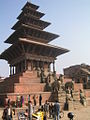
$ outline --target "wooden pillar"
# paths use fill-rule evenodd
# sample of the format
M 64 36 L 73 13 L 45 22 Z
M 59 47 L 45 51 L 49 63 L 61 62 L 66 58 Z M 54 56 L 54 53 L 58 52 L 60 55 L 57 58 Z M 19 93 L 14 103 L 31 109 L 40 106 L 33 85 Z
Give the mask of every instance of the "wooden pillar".
M 39 68 L 39 61 L 37 61 L 37 68 Z
M 17 73 L 19 73 L 19 62 L 17 65 Z
M 42 68 L 41 61 L 39 63 L 39 67 Z
M 31 60 L 31 72 L 33 69 L 33 60 Z
M 27 69 L 27 62 L 25 58 L 25 72 Z
M 12 69 L 10 64 L 9 68 L 10 66 L 10 77 L 12 73 Z
M 12 66 L 12 75 L 14 75 L 14 66 Z
M 21 61 L 21 72 L 23 72 L 23 61 Z
M 53 61 L 53 72 L 55 72 L 55 61 Z
M 14 74 L 16 74 L 16 64 L 14 67 Z
M 44 70 L 44 60 L 42 63 L 42 67 Z
M 18 64 L 16 64 L 16 75 L 18 72 Z
M 12 66 L 11 64 L 11 75 L 13 75 Z
M 22 61 L 22 68 L 24 73 L 24 68 L 25 64 L 24 66 L 24 61 Z
M 50 63 L 48 61 L 48 72 L 50 72 Z

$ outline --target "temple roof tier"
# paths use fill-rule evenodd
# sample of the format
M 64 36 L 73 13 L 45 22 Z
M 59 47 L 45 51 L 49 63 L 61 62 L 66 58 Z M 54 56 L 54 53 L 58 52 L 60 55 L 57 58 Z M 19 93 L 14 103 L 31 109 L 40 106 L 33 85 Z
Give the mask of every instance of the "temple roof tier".
M 21 20 L 16 23 L 12 28 L 12 29 L 17 30 L 21 25 L 21 23 L 31 26 L 33 26 L 34 27 L 42 30 L 51 24 L 51 23 L 41 20 L 34 18 L 36 17 L 24 15 Z
M 10 60 L 11 61 L 21 56 L 23 56 L 21 55 L 28 53 L 26 54 L 31 55 L 38 56 L 38 59 L 40 58 L 39 56 L 42 56 L 43 57 L 43 61 L 46 56 L 49 60 L 49 56 L 50 57 L 54 59 L 56 59 L 57 56 L 63 54 L 67 52 L 69 52 L 69 50 L 59 47 L 48 44 L 38 42 L 34 41 L 31 41 L 27 39 L 19 38 L 19 42 L 18 44 L 14 44 L 7 49 L 0 55 L 0 59 L 4 59 L 8 61 L 10 64 Z M 36 59 L 35 57 L 32 59 Z
M 17 19 L 21 19 L 25 13 L 27 16 L 31 16 L 31 15 L 38 19 L 39 19 L 45 15 L 45 14 L 38 11 L 36 11 L 31 9 L 27 10 L 29 9 L 25 9 L 25 10 L 21 12 L 21 13 L 17 18 Z
M 32 9 L 36 10 L 40 7 L 36 5 L 31 3 L 32 2 L 27 2 L 23 8 L 21 9 L 23 10 L 27 8 L 32 8 Z
M 41 53 L 39 53 L 39 54 L 44 55 L 44 50 L 46 50 L 47 52 L 45 52 L 45 56 L 51 56 L 51 57 L 54 57 L 54 58 L 57 57 L 57 56 L 69 52 L 69 50 L 61 47 L 59 47 L 54 45 L 51 45 L 51 44 L 46 44 L 46 43 L 36 42 L 36 41 L 33 41 L 28 39 L 19 38 L 19 41 L 24 42 L 24 45 L 26 43 L 26 46 L 27 44 L 32 44 L 34 46 L 36 45 L 37 48 L 36 51 L 34 51 L 36 53 L 38 51 L 40 52 L 39 47 L 43 49 L 41 49 Z M 50 51 L 50 54 L 49 54 Z M 30 51 L 29 51 L 30 52 Z M 38 54 L 38 53 L 37 54 Z
M 60 36 L 49 32 L 43 31 L 36 28 L 34 28 L 30 26 L 23 24 L 22 23 L 22 27 L 21 25 L 19 29 L 16 29 L 18 30 L 14 32 L 5 42 L 5 43 L 9 43 L 13 44 L 13 43 L 17 42 L 18 38 L 22 37 L 23 38 L 31 38 L 31 36 L 33 40 L 36 40 L 41 41 L 45 43 L 47 43 Z
M 23 52 L 27 50 L 24 50 L 26 49 L 26 47 L 24 44 L 20 44 L 16 45 L 17 44 L 13 45 L 7 49 L 0 55 L 0 59 L 4 59 L 8 61 L 9 64 L 13 64 L 17 63 L 26 59 L 30 60 L 43 61 L 48 62 L 52 62 L 56 59 L 54 57 L 46 56 L 39 55 L 35 54 L 32 53 L 36 51 L 34 51 L 36 48 L 36 46 L 33 47 L 31 43 L 31 46 L 29 43 L 29 47 L 28 45 L 27 47 L 28 48 L 27 51 L 28 51 L 29 48 L 30 51 L 31 49 L 33 50 L 29 53 L 27 53 Z M 38 52 L 39 53 L 42 51 Z

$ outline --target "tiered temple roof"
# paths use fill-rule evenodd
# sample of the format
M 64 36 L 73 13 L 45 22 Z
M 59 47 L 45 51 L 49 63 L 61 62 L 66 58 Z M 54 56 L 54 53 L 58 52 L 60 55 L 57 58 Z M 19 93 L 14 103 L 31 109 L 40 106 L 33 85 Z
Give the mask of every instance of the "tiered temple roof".
M 36 27 L 35 28 L 43 30 L 44 29 L 51 24 L 51 23 L 41 20 L 33 18 L 35 17 L 24 15 L 21 20 L 22 21 L 19 21 L 11 28 L 15 30 L 18 29 L 21 25 L 22 23 L 28 25 L 32 27 Z
M 30 40 L 25 38 L 26 39 L 22 38 L 19 38 L 19 42 L 20 41 L 18 44 L 14 44 L 14 45 L 9 47 L 7 50 L 2 53 L 1 58 L 11 62 L 13 58 L 15 61 L 17 57 L 21 55 L 22 56 L 27 54 L 24 53 L 29 53 L 30 55 L 30 59 L 35 59 L 36 55 L 38 59 L 38 55 L 39 57 L 40 55 L 43 59 L 40 61 L 43 61 L 46 57 L 48 62 L 49 61 L 52 62 L 55 58 L 56 57 L 59 55 L 63 54 L 67 52 L 68 52 L 68 50 L 63 48 L 52 45 L 39 42 L 33 41 Z M 35 57 L 31 58 L 32 54 L 33 56 Z M 40 57 L 39 58 L 40 59 Z
M 18 17 L 18 22 L 11 28 L 15 30 L 15 32 L 4 42 L 7 43 L 14 44 L 12 45 L 0 55 L 0 58 L 3 59 L 7 60 L 9 64 L 13 63 L 14 65 L 15 61 L 20 61 L 22 58 L 23 56 L 23 59 L 36 59 L 34 60 L 40 59 L 42 61 L 49 61 L 51 62 L 55 60 L 57 56 L 62 54 L 68 52 L 68 50 L 60 47 L 55 46 L 48 44 L 49 42 L 58 37 L 60 36 L 49 32 L 44 31 L 45 28 L 50 25 L 50 23 L 42 20 L 40 18 L 45 14 L 38 11 L 36 10 L 40 7 L 31 3 L 27 2 L 25 6 L 22 8 L 22 12 Z
M 7 43 L 11 43 L 12 44 L 16 42 L 17 40 L 18 42 L 18 38 L 29 38 L 35 41 L 40 41 L 46 43 L 47 43 L 60 36 L 58 36 L 58 35 L 44 31 L 38 29 L 30 26 L 28 25 L 23 24 L 19 27 L 20 28 L 16 30 L 5 42 Z
M 28 8 L 32 9 L 31 8 L 35 10 L 36 10 L 40 7 L 36 5 L 31 3 L 32 2 L 27 2 L 23 8 L 22 9 L 22 10 L 26 8 L 28 9 Z

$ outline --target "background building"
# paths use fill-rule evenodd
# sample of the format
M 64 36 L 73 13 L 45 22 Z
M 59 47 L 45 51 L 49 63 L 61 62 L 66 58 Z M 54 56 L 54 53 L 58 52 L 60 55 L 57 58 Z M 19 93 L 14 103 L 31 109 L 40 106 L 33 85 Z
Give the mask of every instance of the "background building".
M 88 86 L 90 82 L 90 66 L 85 64 L 80 64 L 82 65 L 77 65 L 71 66 L 69 67 L 64 69 L 64 73 L 65 77 L 73 78 L 71 79 L 77 83 L 83 83 L 84 88 L 88 88 L 90 86 Z

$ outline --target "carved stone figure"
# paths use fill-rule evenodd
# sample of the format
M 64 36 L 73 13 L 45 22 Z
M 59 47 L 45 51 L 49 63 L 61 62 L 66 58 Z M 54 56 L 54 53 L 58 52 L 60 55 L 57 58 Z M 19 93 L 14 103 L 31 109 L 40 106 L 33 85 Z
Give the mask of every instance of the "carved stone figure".
M 58 91 L 61 91 L 62 90 L 61 83 L 61 82 L 58 78 L 58 85 L 59 83 L 58 87 Z
M 37 77 L 40 77 L 41 71 L 40 67 L 38 67 L 37 70 Z
M 62 85 L 63 83 L 63 76 L 64 75 L 60 74 L 59 78 L 59 82 L 60 80 Z
M 51 92 L 52 88 L 50 83 L 48 81 L 45 86 L 45 91 L 47 91 Z
M 58 81 L 59 80 L 55 80 L 52 84 L 52 88 L 53 92 L 55 92 L 59 91 L 60 87 L 60 85 Z
M 56 71 L 55 72 L 54 70 L 53 75 L 54 80 L 57 80 Z
M 86 98 L 83 91 L 80 89 L 80 101 L 85 107 L 86 105 Z
M 41 79 L 41 83 L 44 83 L 45 81 L 44 69 L 42 67 L 41 70 L 41 74 L 40 75 Z

